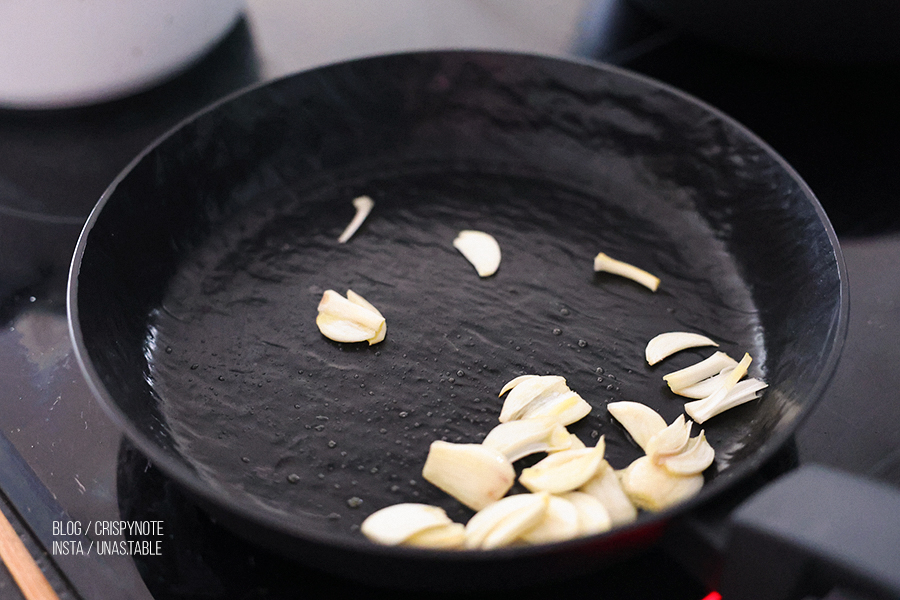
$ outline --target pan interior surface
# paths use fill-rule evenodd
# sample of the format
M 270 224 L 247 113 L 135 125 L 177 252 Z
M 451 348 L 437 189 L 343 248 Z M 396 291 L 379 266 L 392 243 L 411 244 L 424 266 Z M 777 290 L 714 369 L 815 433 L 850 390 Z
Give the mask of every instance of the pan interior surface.
M 667 391 L 661 375 L 706 357 L 711 349 L 687 350 L 652 368 L 643 359 L 644 346 L 655 334 L 677 330 L 705 333 L 736 359 L 747 351 L 755 358 L 750 372 L 771 384 L 761 399 L 715 418 L 702 426 L 718 454 L 706 489 L 749 470 L 788 436 L 830 374 L 843 314 L 840 261 L 829 226 L 810 192 L 780 160 L 734 122 L 679 94 L 616 70 L 528 56 L 485 53 L 428 53 L 376 58 L 316 70 L 249 91 L 190 121 L 137 161 L 104 198 L 82 241 L 76 300 L 80 340 L 101 397 L 145 451 L 192 487 L 238 511 L 258 512 L 305 537 L 360 544 L 359 525 L 368 514 L 388 504 L 410 501 L 440 505 L 461 522 L 472 513 L 420 478 L 431 441 L 479 442 L 498 421 L 501 386 L 520 374 L 559 374 L 594 407 L 588 417 L 569 428 L 590 446 L 605 435 L 608 461 L 619 469 L 641 453 L 604 407 L 619 399 L 645 402 L 670 421 L 683 411 L 684 400 Z M 332 343 L 315 327 L 316 307 L 325 289 L 358 292 L 381 311 L 387 322 L 387 339 L 378 345 Z M 497 238 L 503 256 L 497 274 L 482 279 L 451 243 L 460 229 L 481 229 Z M 655 273 L 662 281 L 656 293 L 623 278 L 593 272 L 592 259 L 600 251 Z M 372 196 L 376 207 L 349 243 L 336 240 L 353 215 L 352 198 Z

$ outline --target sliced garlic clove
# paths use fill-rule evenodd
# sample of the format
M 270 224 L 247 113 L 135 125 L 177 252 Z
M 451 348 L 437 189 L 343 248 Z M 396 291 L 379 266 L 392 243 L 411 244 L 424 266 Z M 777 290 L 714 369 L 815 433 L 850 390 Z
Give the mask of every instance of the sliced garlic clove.
M 648 443 L 653 436 L 666 429 L 667 425 L 664 418 L 651 408 L 641 403 L 628 401 L 612 402 L 607 405 L 607 410 L 625 429 L 638 445 L 646 452 Z
M 608 513 L 613 527 L 619 526 L 630 523 L 637 519 L 638 514 L 635 506 L 625 493 L 615 470 L 604 460 L 597 474 L 582 486 L 579 491 L 591 495 L 604 505 Z
M 657 462 L 666 457 L 681 453 L 687 446 L 690 439 L 691 427 L 691 423 L 684 418 L 684 415 L 679 415 L 671 424 L 661 431 L 651 437 L 648 442 L 645 451 L 650 458 Z
M 414 547 L 451 550 L 452 549 L 460 549 L 464 547 L 465 537 L 465 526 L 460 523 L 450 523 L 443 525 L 434 527 L 417 532 L 408 538 L 402 545 Z
M 689 386 L 672 391 L 676 394 L 683 397 L 694 399 L 702 399 L 707 397 L 722 386 L 728 373 L 733 370 L 733 367 L 728 367 L 718 374 L 712 376 Z
M 720 373 L 725 369 L 732 368 L 736 366 L 738 362 L 723 352 L 717 351 L 709 357 L 695 364 L 685 368 L 668 374 L 663 377 L 670 389 L 677 393 L 684 388 L 695 385 L 704 380 Z
M 517 541 L 524 532 L 532 528 L 543 518 L 549 503 L 550 495 L 546 493 L 529 494 L 527 493 L 508 496 L 488 505 L 474 514 L 465 526 L 465 547 L 472 549 L 492 549 L 507 546 Z
M 360 528 L 361 532 L 370 540 L 383 545 L 399 545 L 405 542 L 412 536 L 422 531 L 453 523 L 442 508 L 418 503 L 402 503 L 385 507 L 369 515 L 363 522 Z
M 666 332 L 656 336 L 649 341 L 645 349 L 645 357 L 649 365 L 653 365 L 675 353 L 690 348 L 708 346 L 718 347 L 719 344 L 708 337 L 700 334 L 687 332 Z
M 501 254 L 499 245 L 494 237 L 484 232 L 472 230 L 462 230 L 453 241 L 453 245 L 475 268 L 480 277 L 487 277 L 493 275 L 498 269 L 501 259 Z
M 660 282 L 659 278 L 646 271 L 628 263 L 612 258 L 602 252 L 597 254 L 594 260 L 594 272 L 605 272 L 621 276 L 632 280 L 642 285 L 655 292 L 658 288 Z
M 541 377 L 537 375 L 521 375 L 508 382 L 502 389 L 498 395 L 498 397 L 502 397 L 505 393 L 511 390 L 519 384 L 523 382 L 528 380 L 533 379 Z
M 351 343 L 366 341 L 371 345 L 382 341 L 386 334 L 386 323 L 384 318 L 378 310 L 360 296 L 348 289 L 348 299 L 333 290 L 326 290 L 318 306 L 318 312 L 316 323 L 321 333 L 333 341 Z
M 575 538 L 580 535 L 580 515 L 574 504 L 561 496 L 551 495 L 548 500 L 547 508 L 542 518 L 536 525 L 522 533 L 520 537 L 525 541 L 532 544 L 557 542 Z
M 696 423 L 701 423 L 725 411 L 760 397 L 758 393 L 769 385 L 764 382 L 753 377 L 739 382 L 724 396 L 717 400 L 711 396 L 707 399 L 699 400 L 685 404 L 685 411 Z
M 602 465 L 605 448 L 605 439 L 601 436 L 596 447 L 561 451 L 549 455 L 531 467 L 523 469 L 519 477 L 519 482 L 532 492 L 543 491 L 557 494 L 574 490 L 582 486 L 596 474 Z
M 582 440 L 574 433 L 568 433 L 569 444 L 568 447 L 562 448 L 562 442 L 559 443 L 559 448 L 551 448 L 546 451 L 549 453 L 553 453 L 564 450 L 573 449 L 583 449 L 587 447 Z
M 685 405 L 685 410 L 697 423 L 701 423 L 724 410 L 723 405 L 726 398 L 732 389 L 746 374 L 752 359 L 746 352 L 742 359 L 735 368 L 728 372 L 722 380 L 721 385 L 711 394 L 705 398 Z
M 591 407 L 586 401 L 568 387 L 564 378 L 559 376 L 532 376 L 522 380 L 511 388 L 503 404 L 499 418 L 500 423 L 516 420 L 548 416 L 554 417 L 563 425 L 568 425 L 577 421 L 589 414 Z
M 549 417 L 511 421 L 502 423 L 491 430 L 482 442 L 483 445 L 496 449 L 505 455 L 510 462 L 515 462 L 528 455 L 540 452 L 549 452 L 565 450 L 571 447 L 572 443 L 569 432 L 555 418 Z
M 623 489 L 633 503 L 639 508 L 653 512 L 658 512 L 684 501 L 697 494 L 703 486 L 704 479 L 701 474 L 684 476 L 671 474 L 665 467 L 655 464 L 647 455 L 636 460 L 623 470 L 618 473 Z
M 438 440 L 431 443 L 422 473 L 424 479 L 476 511 L 501 498 L 509 491 L 515 480 L 515 471 L 510 461 L 499 450 L 478 444 L 458 444 Z
M 356 212 L 350 223 L 347 226 L 338 239 L 338 243 L 344 243 L 349 240 L 362 224 L 374 207 L 374 202 L 369 196 L 361 196 L 356 198 L 352 202 Z
M 612 521 L 609 512 L 602 502 L 592 495 L 581 491 L 570 491 L 559 496 L 573 504 L 578 514 L 578 536 L 584 536 L 597 534 L 610 530 L 612 526 Z
M 715 457 L 715 451 L 706 439 L 705 432 L 701 431 L 699 435 L 691 439 L 685 449 L 680 453 L 676 455 L 665 457 L 661 463 L 670 473 L 677 475 L 692 475 L 701 473 L 711 466 Z

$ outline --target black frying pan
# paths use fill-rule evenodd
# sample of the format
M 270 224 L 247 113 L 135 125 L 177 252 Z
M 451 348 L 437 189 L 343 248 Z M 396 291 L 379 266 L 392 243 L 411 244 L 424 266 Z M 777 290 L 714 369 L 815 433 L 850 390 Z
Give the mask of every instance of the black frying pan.
M 782 447 L 821 393 L 834 369 L 846 325 L 846 282 L 836 238 L 814 196 L 792 169 L 761 141 L 718 111 L 663 85 L 607 66 L 516 54 L 465 52 L 430 52 L 372 58 L 312 70 L 232 96 L 181 125 L 137 158 L 103 195 L 78 244 L 70 280 L 70 321 L 78 356 L 95 395 L 136 446 L 226 524 L 259 543 L 342 575 L 393 585 L 501 586 L 596 567 L 654 543 L 670 523 L 748 478 Z M 686 504 L 607 534 L 555 545 L 484 552 L 446 553 L 375 547 L 357 531 L 362 519 L 381 506 L 403 501 L 433 502 L 462 522 L 472 514 L 420 477 L 428 446 L 435 439 L 478 442 L 497 422 L 502 384 L 522 373 L 559 374 L 595 408 L 573 431 L 590 444 L 605 435 L 609 463 L 621 469 L 641 453 L 603 408 L 609 401 L 637 399 L 673 420 L 684 403 L 666 390 L 660 377 L 707 354 L 688 350 L 653 368 L 643 361 L 644 346 L 657 332 L 687 330 L 709 334 L 732 356 L 753 355 L 751 373 L 770 383 L 762 399 L 715 418 L 704 426 L 718 458 L 700 495 Z M 379 308 L 388 320 L 387 340 L 377 346 L 332 343 L 315 328 L 316 305 L 325 289 L 356 290 Z M 451 244 L 457 230 L 487 230 L 499 240 L 504 256 L 497 275 L 482 280 Z M 592 258 L 601 250 L 661 276 L 656 294 L 626 279 L 592 273 Z M 366 193 L 376 208 L 349 244 L 336 239 L 353 214 L 351 199 Z

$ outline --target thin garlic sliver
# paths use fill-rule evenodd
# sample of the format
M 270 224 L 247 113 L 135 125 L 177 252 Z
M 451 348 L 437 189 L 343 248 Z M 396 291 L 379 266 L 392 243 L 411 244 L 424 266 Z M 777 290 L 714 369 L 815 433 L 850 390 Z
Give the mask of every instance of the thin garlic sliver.
M 645 358 L 649 365 L 653 365 L 675 353 L 690 348 L 708 346 L 718 347 L 720 345 L 705 335 L 688 332 L 676 332 L 663 333 L 656 336 L 649 341 L 645 349 Z
M 676 394 L 683 397 L 699 400 L 707 397 L 721 387 L 724 382 L 729 372 L 733 371 L 733 367 L 728 367 L 719 373 L 689 386 L 672 391 Z
M 480 444 L 457 444 L 440 440 L 432 441 L 422 472 L 423 478 L 473 510 L 479 510 L 503 497 L 512 486 L 515 480 L 515 470 L 510 462 L 500 451 Z
M 481 444 L 494 448 L 504 454 L 510 462 L 515 462 L 528 455 L 540 452 L 554 452 L 571 448 L 573 441 L 571 435 L 554 417 L 543 417 L 533 419 L 517 420 L 499 424 L 491 430 Z
M 521 383 L 525 381 L 535 379 L 541 377 L 537 375 L 521 375 L 511 380 L 505 384 L 498 395 L 498 397 L 503 396 L 507 392 L 511 390 Z
M 465 547 L 472 549 L 492 549 L 507 546 L 518 540 L 522 534 L 539 523 L 547 509 L 550 497 L 548 493 L 526 494 L 507 496 L 481 509 L 473 515 L 465 526 Z
M 653 512 L 658 512 L 690 498 L 698 493 L 703 486 L 704 480 L 702 474 L 688 475 L 674 475 L 664 467 L 656 464 L 646 455 L 636 460 L 623 470 L 619 472 L 622 487 L 629 498 L 637 507 Z
M 351 343 L 366 341 L 371 345 L 383 341 L 386 335 L 386 325 L 385 318 L 374 306 L 352 290 L 348 290 L 346 299 L 334 290 L 326 290 L 323 295 L 318 306 L 318 312 L 316 323 L 321 333 L 333 341 Z
M 604 505 L 609 515 L 612 526 L 620 526 L 634 521 L 637 517 L 637 509 L 622 488 L 620 480 L 613 468 L 604 460 L 597 474 L 583 485 L 578 490 L 595 498 Z
M 690 475 L 702 473 L 713 463 L 715 456 L 714 450 L 706 439 L 705 432 L 701 431 L 697 437 L 691 438 L 686 448 L 678 454 L 664 458 L 661 463 L 670 473 L 678 475 Z
M 762 389 L 766 388 L 768 384 L 756 378 L 749 378 L 735 384 L 724 396 L 718 395 L 714 399 L 713 395 L 705 399 L 699 400 L 685 404 L 685 410 L 692 419 L 698 423 L 702 423 L 711 418 L 725 411 L 755 399 L 759 397 L 759 393 Z
M 350 223 L 347 226 L 338 239 L 338 243 L 345 243 L 350 239 L 362 224 L 374 207 L 374 202 L 369 196 L 361 196 L 356 198 L 352 202 L 356 212 Z
M 473 230 L 462 230 L 453 241 L 453 245 L 475 268 L 480 277 L 487 277 L 492 275 L 498 270 L 501 259 L 501 254 L 499 245 L 494 237 L 484 232 Z
M 639 446 L 646 452 L 648 444 L 653 436 L 666 429 L 667 425 L 664 418 L 651 408 L 641 403 L 629 401 L 621 401 L 608 404 L 606 409 L 620 423 Z
M 362 523 L 360 529 L 363 534 L 372 541 L 385 545 L 397 545 L 402 544 L 417 533 L 453 523 L 442 508 L 418 503 L 402 503 L 385 507 L 369 515 Z
M 604 456 L 605 440 L 601 435 L 596 447 L 582 449 L 566 450 L 550 454 L 533 466 L 523 469 L 519 477 L 519 482 L 532 492 L 543 491 L 557 494 L 577 489 L 586 483 L 598 472 L 602 465 Z
M 709 357 L 695 364 L 668 374 L 662 377 L 671 390 L 677 393 L 706 379 L 716 375 L 729 368 L 733 368 L 739 363 L 723 352 L 717 351 Z
M 715 391 L 705 398 L 685 405 L 685 410 L 697 423 L 701 423 L 724 410 L 722 406 L 731 389 L 745 376 L 752 359 L 746 352 L 741 361 L 723 378 L 722 383 Z
M 525 541 L 533 544 L 542 543 L 549 543 L 571 539 L 579 536 L 581 519 L 577 507 L 569 500 L 557 495 L 550 495 L 547 508 L 541 520 L 534 526 L 522 533 L 521 538 Z
M 513 381 L 519 380 L 510 390 L 510 383 L 503 388 L 509 391 L 500 412 L 499 421 L 503 423 L 508 421 L 548 416 L 556 418 L 563 426 L 571 424 L 588 415 L 592 407 L 586 401 L 568 387 L 564 378 L 559 376 L 522 376 Z
M 691 423 L 685 419 L 683 414 L 677 417 L 674 422 L 661 431 L 653 435 L 649 440 L 645 449 L 646 454 L 656 461 L 666 457 L 678 454 L 686 448 L 690 439 L 691 427 Z
M 594 272 L 605 272 L 621 276 L 632 280 L 642 285 L 655 292 L 658 287 L 660 282 L 659 278 L 646 271 L 628 263 L 612 258 L 602 252 L 597 254 L 594 260 Z

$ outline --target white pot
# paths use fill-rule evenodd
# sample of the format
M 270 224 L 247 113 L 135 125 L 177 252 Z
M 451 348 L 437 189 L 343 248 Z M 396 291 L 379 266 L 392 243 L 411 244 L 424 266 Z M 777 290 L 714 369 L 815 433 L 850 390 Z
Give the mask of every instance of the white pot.
M 176 74 L 209 50 L 229 31 L 241 14 L 244 0 L 0 0 L 0 108 L 61 108 L 105 101 L 140 91 Z

